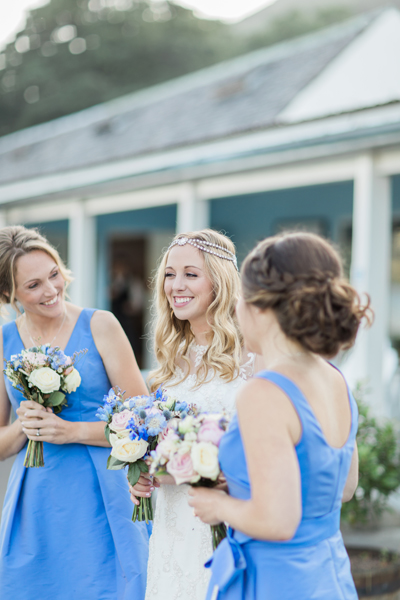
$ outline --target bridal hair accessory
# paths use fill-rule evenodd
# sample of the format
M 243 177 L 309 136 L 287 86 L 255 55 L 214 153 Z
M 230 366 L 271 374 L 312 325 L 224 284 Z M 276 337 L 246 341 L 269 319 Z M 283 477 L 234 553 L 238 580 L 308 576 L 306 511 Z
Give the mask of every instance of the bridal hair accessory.
M 238 271 L 237 259 L 234 253 L 223 247 L 217 244 L 209 242 L 199 239 L 190 239 L 186 237 L 182 237 L 173 241 L 169 246 L 168 251 L 176 245 L 183 246 L 189 244 L 204 252 L 211 254 L 223 259 L 228 260 L 233 262 Z M 213 248 L 223 251 L 226 255 L 219 253 L 212 249 Z

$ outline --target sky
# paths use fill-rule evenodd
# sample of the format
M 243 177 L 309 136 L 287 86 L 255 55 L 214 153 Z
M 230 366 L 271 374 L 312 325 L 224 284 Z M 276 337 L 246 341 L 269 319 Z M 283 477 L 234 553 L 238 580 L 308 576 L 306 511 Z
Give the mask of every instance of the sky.
M 277 0 L 174 0 L 179 4 L 188 8 L 194 9 L 199 16 L 209 18 L 216 18 L 228 21 L 232 21 L 239 20 L 259 10 L 272 3 Z M 24 25 L 26 11 L 48 3 L 48 0 L 0 0 L 0 48 L 14 39 L 15 35 Z

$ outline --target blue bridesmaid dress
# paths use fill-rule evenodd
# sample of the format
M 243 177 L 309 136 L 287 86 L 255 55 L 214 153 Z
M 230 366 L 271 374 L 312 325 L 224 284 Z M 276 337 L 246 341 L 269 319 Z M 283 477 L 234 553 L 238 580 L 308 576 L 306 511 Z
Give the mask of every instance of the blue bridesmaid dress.
M 0 600 L 143 600 L 145 595 L 149 534 L 145 523 L 131 523 L 133 507 L 130 501 L 125 471 L 107 471 L 106 466 L 110 448 L 79 444 L 58 445 L 44 442 L 44 468 L 27 468 L 23 466 L 26 446 L 18 453 L 11 472 L 3 509 L 0 536 Z M 83 309 L 65 350 L 68 356 L 81 349 L 89 349 L 77 365 L 83 381 L 77 391 L 68 395 L 68 406 L 58 416 L 69 421 L 96 421 L 95 412 L 111 386 L 91 333 L 90 322 L 94 309 Z M 4 354 L 6 359 L 22 350 L 23 346 L 15 321 L 3 326 Z M 7 392 L 15 411 L 24 398 L 6 379 Z
M 275 542 L 254 540 L 238 530 L 229 529 L 229 535 L 219 546 L 207 566 L 211 567 L 212 575 L 206 600 L 357 600 L 357 595 L 351 575 L 350 564 L 343 542 L 339 527 L 342 494 L 349 471 L 355 444 L 358 416 L 357 406 L 349 391 L 352 420 L 350 435 L 342 449 L 334 448 L 328 444 L 310 406 L 297 386 L 287 378 L 277 373 L 265 371 L 256 375 L 274 383 L 288 396 L 299 416 L 302 426 L 302 437 L 296 448 L 301 475 L 302 517 L 299 527 L 291 541 Z M 252 496 L 244 451 L 237 417 L 234 418 L 229 429 L 221 441 L 219 457 L 221 466 L 228 483 L 230 495 L 246 501 Z

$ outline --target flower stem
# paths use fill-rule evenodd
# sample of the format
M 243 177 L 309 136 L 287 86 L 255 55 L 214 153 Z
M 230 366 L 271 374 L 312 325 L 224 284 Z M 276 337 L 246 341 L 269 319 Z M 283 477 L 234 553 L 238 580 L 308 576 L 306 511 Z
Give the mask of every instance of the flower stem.
M 227 529 L 225 524 L 223 523 L 219 523 L 221 524 L 211 526 L 212 540 L 213 550 L 215 551 L 218 546 L 221 542 L 221 541 L 227 537 Z
M 139 505 L 135 505 L 132 518 L 132 522 L 141 521 L 146 521 L 147 525 L 148 523 L 153 520 L 153 511 L 152 507 L 151 498 L 139 498 Z
M 29 440 L 24 462 L 24 466 L 28 468 L 29 467 L 44 467 L 43 448 L 43 442 L 37 441 Z

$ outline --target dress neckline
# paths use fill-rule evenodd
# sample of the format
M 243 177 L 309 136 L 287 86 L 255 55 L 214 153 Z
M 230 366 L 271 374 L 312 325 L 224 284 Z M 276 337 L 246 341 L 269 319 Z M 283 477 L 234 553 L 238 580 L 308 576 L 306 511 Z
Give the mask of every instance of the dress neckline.
M 66 344 L 64 349 L 62 349 L 63 352 L 68 355 L 67 350 L 73 338 L 78 324 L 81 318 L 85 311 L 85 309 L 82 309 L 74 326 L 70 336 Z M 26 348 L 22 339 L 17 325 L 15 319 L 13 322 L 19 338 L 21 342 L 23 349 L 29 349 L 27 348 Z
M 192 350 L 195 352 L 195 358 L 194 365 L 196 369 L 200 366 L 202 359 L 204 355 L 207 351 L 209 347 L 208 345 L 204 346 L 205 345 L 200 345 L 195 342 L 195 340 L 191 340 L 193 341 L 189 344 L 189 351 Z

